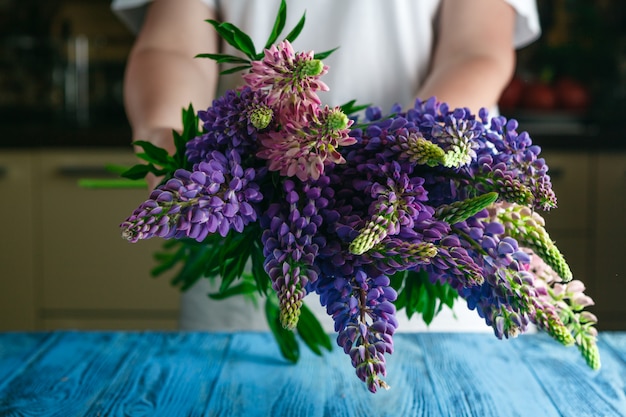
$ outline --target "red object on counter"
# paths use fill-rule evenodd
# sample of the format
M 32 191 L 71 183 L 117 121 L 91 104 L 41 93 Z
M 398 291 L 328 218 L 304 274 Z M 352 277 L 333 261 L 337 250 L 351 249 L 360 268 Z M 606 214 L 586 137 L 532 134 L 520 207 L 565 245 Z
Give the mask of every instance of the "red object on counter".
M 590 101 L 590 94 L 588 88 L 584 85 L 576 80 L 568 77 L 564 77 L 557 80 L 554 85 L 554 89 L 556 93 L 558 107 L 563 109 L 570 110 L 583 111 L 588 108 Z

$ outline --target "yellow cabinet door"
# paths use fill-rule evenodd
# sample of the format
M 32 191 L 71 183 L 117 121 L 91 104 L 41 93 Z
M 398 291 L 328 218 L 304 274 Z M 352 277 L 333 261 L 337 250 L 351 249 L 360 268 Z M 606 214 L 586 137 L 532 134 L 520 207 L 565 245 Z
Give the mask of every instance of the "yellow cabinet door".
M 179 302 L 179 291 L 171 286 L 167 277 L 155 279 L 150 276 L 150 269 L 154 266 L 153 253 L 162 247 L 163 240 L 149 240 L 132 244 L 122 239 L 119 225 L 148 195 L 148 189 L 88 189 L 79 187 L 77 183 L 80 178 L 99 176 L 105 164 L 131 165 L 138 162 L 130 150 L 54 150 L 41 153 L 41 231 L 42 296 L 41 305 L 44 327 L 89 327 L 90 322 L 95 327 L 124 327 L 124 321 L 136 323 L 162 323 L 166 327 L 175 326 Z
M 35 297 L 34 274 L 36 270 L 35 263 L 36 258 L 34 233 L 35 231 L 33 205 L 33 164 L 31 152 L 0 149 L 0 222 L 2 232 L 0 238 L 1 243 L 0 254 L 0 331 L 15 330 L 31 330 L 35 328 Z
M 595 241 L 594 255 L 595 261 L 595 285 L 592 289 L 594 298 L 596 302 L 595 311 L 599 314 L 600 325 L 606 329 L 626 329 L 626 264 L 625 260 L 626 246 L 626 153 L 622 152 L 615 153 L 602 153 L 597 156 L 597 213 L 594 217 Z

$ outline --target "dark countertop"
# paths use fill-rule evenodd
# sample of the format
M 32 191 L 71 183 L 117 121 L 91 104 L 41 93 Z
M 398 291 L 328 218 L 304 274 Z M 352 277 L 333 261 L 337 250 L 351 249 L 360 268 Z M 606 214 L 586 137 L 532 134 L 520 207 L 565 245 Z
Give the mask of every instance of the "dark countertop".
M 131 130 L 128 125 L 116 124 L 86 127 L 56 125 L 4 126 L 0 125 L 0 148 L 18 148 L 22 149 L 37 148 L 53 148 L 58 147 L 73 148 L 96 147 L 131 148 Z

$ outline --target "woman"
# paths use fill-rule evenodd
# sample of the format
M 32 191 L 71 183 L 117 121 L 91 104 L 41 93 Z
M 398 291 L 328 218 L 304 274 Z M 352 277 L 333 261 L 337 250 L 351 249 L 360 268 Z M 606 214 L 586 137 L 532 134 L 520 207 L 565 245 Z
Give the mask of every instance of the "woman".
M 515 67 L 515 48 L 523 46 L 537 38 L 540 32 L 535 0 L 289 0 L 287 29 L 294 26 L 306 10 L 307 23 L 294 45 L 295 50 L 325 51 L 340 46 L 339 50 L 324 61 L 331 69 L 323 79 L 331 91 L 321 94 L 322 101 L 335 105 L 354 99 L 363 104 L 372 103 L 387 111 L 394 103 L 410 106 L 417 96 L 424 99 L 434 96 L 454 107 L 468 107 L 477 112 L 481 107 L 494 108 Z M 233 52 L 228 45 L 221 44 L 213 27 L 204 21 L 210 19 L 233 22 L 251 36 L 259 52 L 270 34 L 280 0 L 153 0 L 115 0 L 112 7 L 129 26 L 139 33 L 128 62 L 125 84 L 125 104 L 135 140 L 147 140 L 173 152 L 172 129 L 181 129 L 180 111 L 191 102 L 197 110 L 209 107 L 214 97 L 240 83 L 240 74 L 220 77 L 217 65 L 211 60 L 193 58 L 200 53 Z M 182 295 L 181 324 L 182 329 L 211 330 L 261 330 L 267 328 L 263 314 L 241 298 L 215 302 L 205 296 L 212 289 L 206 279 Z M 454 311 L 443 311 L 429 328 L 436 330 L 490 330 L 475 313 L 469 312 L 461 301 Z M 307 304 L 317 312 L 327 330 L 332 330 L 332 322 L 324 313 L 318 302 L 307 296 Z M 400 331 L 424 329 L 421 320 L 409 321 L 399 313 Z

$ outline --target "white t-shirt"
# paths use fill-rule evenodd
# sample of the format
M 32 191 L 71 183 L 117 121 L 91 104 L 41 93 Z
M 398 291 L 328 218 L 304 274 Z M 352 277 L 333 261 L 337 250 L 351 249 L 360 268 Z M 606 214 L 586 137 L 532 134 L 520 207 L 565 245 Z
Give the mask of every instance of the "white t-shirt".
M 427 75 L 434 41 L 435 22 L 441 0 L 289 0 L 287 23 L 283 36 L 292 29 L 306 10 L 306 25 L 294 45 L 295 50 L 320 52 L 339 47 L 337 51 L 323 62 L 331 68 L 322 80 L 331 88 L 329 92 L 320 93 L 321 100 L 330 105 L 340 105 L 353 99 L 362 104 L 374 104 L 387 111 L 395 102 L 405 106 L 412 105 L 417 90 Z M 250 35 L 259 52 L 271 31 L 280 0 L 199 0 L 211 7 L 218 7 L 220 20 L 232 22 Z M 538 38 L 540 31 L 535 0 L 503 0 L 511 4 L 517 12 L 514 41 L 517 48 L 523 46 Z M 134 31 L 139 29 L 143 16 L 144 6 L 150 0 L 113 0 L 112 8 Z M 240 73 L 221 79 L 220 92 L 241 83 Z M 234 52 L 230 45 L 224 44 L 224 53 Z
M 327 104 L 340 105 L 354 99 L 361 104 L 374 104 L 387 111 L 393 104 L 412 105 L 417 89 L 427 75 L 433 47 L 436 21 L 440 0 L 288 0 L 288 20 L 283 36 L 296 25 L 306 10 L 306 23 L 304 29 L 294 44 L 294 50 L 320 52 L 341 47 L 323 62 L 330 67 L 323 80 L 330 88 L 329 92 L 320 93 L 320 98 Z M 267 330 L 262 307 L 258 309 L 240 297 L 219 301 L 210 300 L 205 294 L 218 290 L 204 279 L 181 296 L 181 328 L 189 330 Z M 233 23 L 250 35 L 258 51 L 265 43 L 272 28 L 280 0 L 199 0 L 211 7 L 217 7 L 221 20 Z M 419 317 L 409 321 L 403 311 L 398 313 L 399 331 L 492 331 L 476 313 L 467 309 L 465 302 L 460 300 L 453 311 L 445 307 L 428 329 Z M 514 41 L 514 47 L 522 47 L 535 40 L 541 34 L 535 0 L 503 0 L 512 5 L 517 13 Z M 114 0 L 111 7 L 132 30 L 139 31 L 148 0 Z M 309 295 L 305 300 L 318 317 L 327 331 L 333 331 L 333 323 L 320 306 L 317 296 Z M 220 79 L 220 93 L 241 83 L 241 73 Z M 222 50 L 227 53 L 235 52 L 225 43 Z

